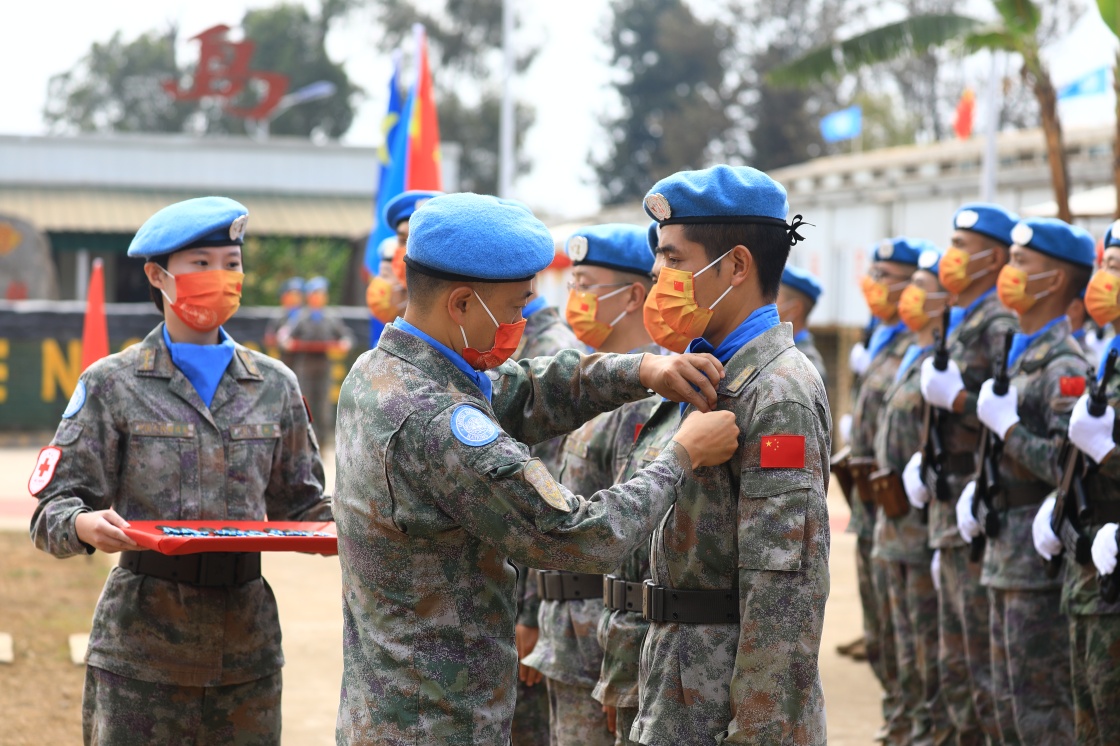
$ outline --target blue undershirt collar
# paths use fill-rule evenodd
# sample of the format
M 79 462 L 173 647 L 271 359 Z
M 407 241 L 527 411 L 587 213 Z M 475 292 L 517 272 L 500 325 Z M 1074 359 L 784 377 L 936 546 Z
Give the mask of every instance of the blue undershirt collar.
M 1061 315 L 1049 322 L 1036 332 L 1030 335 L 1019 332 L 1014 335 L 1008 360 L 1008 369 L 1010 370 L 1016 362 L 1034 342 L 1048 331 L 1053 326 L 1063 320 L 1067 320 L 1068 317 Z
M 904 323 L 900 321 L 894 325 L 888 326 L 881 324 L 876 327 L 870 338 L 868 349 L 869 354 L 872 360 L 881 352 L 900 334 L 905 332 L 907 328 Z
M 963 308 L 963 317 L 967 318 L 991 295 L 996 292 L 996 287 L 992 287 L 968 305 L 969 306 Z
M 436 350 L 445 356 L 455 367 L 466 375 L 477 386 L 488 401 L 492 401 L 492 382 L 485 372 L 477 371 L 467 364 L 461 355 L 403 319 L 399 317 L 391 324 L 397 329 L 410 334 L 426 342 Z
M 924 346 L 920 346 L 916 344 L 911 344 L 904 354 L 894 380 L 899 382 L 905 375 L 909 369 L 920 356 L 928 350 L 932 349 L 933 345 Z
M 810 339 L 810 333 L 807 329 L 803 329 L 793 336 L 793 340 L 795 344 L 800 344 Z
M 235 351 L 235 342 L 219 327 L 219 343 L 214 345 L 202 345 L 172 342 L 165 323 L 163 330 L 163 337 L 173 363 L 184 375 L 192 385 L 204 403 L 209 408 L 221 379 L 231 360 Z
M 695 339 L 689 344 L 688 352 L 713 354 L 724 366 L 744 346 L 762 334 L 781 323 L 776 304 L 768 304 L 758 308 L 753 312 L 715 348 L 703 337 Z M 688 404 L 681 403 L 682 415 Z
M 1080 343 L 1085 339 L 1086 335 L 1086 331 L 1083 327 L 1072 331 L 1071 336 Z
M 542 296 L 538 296 L 523 308 L 522 313 L 523 318 L 527 319 L 539 311 L 547 307 L 548 303 L 546 298 Z

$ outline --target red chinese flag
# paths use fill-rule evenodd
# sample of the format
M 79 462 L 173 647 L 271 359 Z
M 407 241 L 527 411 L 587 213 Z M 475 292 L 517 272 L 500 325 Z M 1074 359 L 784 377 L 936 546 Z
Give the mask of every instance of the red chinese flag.
M 1080 397 L 1086 392 L 1086 381 L 1084 377 L 1060 377 L 1060 392 L 1063 397 Z
M 959 139 L 966 140 L 970 138 L 973 127 L 973 119 L 975 100 L 975 95 L 971 88 L 966 88 L 957 106 L 953 127 L 955 132 Z
M 635 424 L 634 437 L 634 442 L 637 441 L 643 428 L 643 423 Z
M 409 125 L 406 189 L 442 190 L 441 161 L 439 128 L 428 56 L 428 48 L 426 34 L 421 26 L 417 31 L 419 46 L 418 76 Z
M 104 305 L 104 280 L 102 262 L 99 258 L 93 261 L 87 296 L 87 306 L 83 326 L 81 370 L 84 372 L 91 364 L 109 355 L 108 331 Z
M 761 437 L 760 460 L 760 468 L 804 468 L 805 462 L 805 436 L 795 435 L 767 435 Z

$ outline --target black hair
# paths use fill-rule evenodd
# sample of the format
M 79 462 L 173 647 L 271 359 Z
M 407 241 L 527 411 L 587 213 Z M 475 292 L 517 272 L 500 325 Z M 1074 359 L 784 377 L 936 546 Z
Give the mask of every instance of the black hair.
M 155 306 L 162 316 L 164 313 L 164 298 L 160 289 L 149 283 L 149 296 Z M 165 254 L 149 258 L 146 261 L 154 263 L 166 270 L 168 265 L 169 258 L 172 254 Z
M 739 244 L 748 248 L 757 267 L 761 293 L 764 301 L 770 303 L 776 299 L 782 276 L 791 248 L 788 228 L 776 225 L 748 223 L 715 223 L 711 224 L 683 224 L 683 235 L 686 239 L 704 246 L 708 262 L 712 262 Z M 718 264 L 714 269 L 719 272 Z
M 443 279 L 423 272 L 410 263 L 406 263 L 405 270 L 406 280 L 407 298 L 409 305 L 414 305 L 418 310 L 425 311 L 430 310 L 435 299 L 450 287 L 465 285 L 474 288 L 474 284 L 467 281 Z

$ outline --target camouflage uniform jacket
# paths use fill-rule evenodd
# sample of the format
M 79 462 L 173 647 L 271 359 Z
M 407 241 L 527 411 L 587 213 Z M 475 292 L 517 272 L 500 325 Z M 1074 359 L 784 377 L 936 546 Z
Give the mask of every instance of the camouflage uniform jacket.
M 638 683 L 640 650 L 649 625 L 640 612 L 612 611 L 604 608 L 598 624 L 597 635 L 603 656 L 598 682 L 592 696 L 604 705 L 632 708 L 638 708 Z M 621 483 L 628 480 L 658 457 L 661 451 L 670 441 L 680 423 L 679 404 L 666 400 L 658 400 L 641 429 L 634 444 L 615 465 L 616 481 Z M 627 557 L 613 575 L 631 582 L 641 582 L 650 578 L 649 561 L 649 540 L 640 543 Z
M 879 421 L 875 436 L 875 458 L 880 467 L 890 469 L 900 475 L 913 454 L 919 450 L 923 435 L 922 430 L 924 403 L 920 389 L 920 370 L 923 361 L 932 354 L 932 347 L 922 353 L 887 390 L 879 415 Z M 928 546 L 928 527 L 922 521 L 920 512 L 912 509 L 901 518 L 888 518 L 881 507 L 877 507 L 872 557 L 890 562 L 928 565 L 933 555 Z
M 1010 368 L 1011 384 L 1017 388 L 1019 423 L 1012 428 L 1005 443 L 1000 466 L 1000 478 L 1004 494 L 1019 494 L 1057 486 L 1063 465 L 1059 463 L 1059 455 L 1067 434 L 1070 414 L 1078 397 L 1062 395 L 1061 378 L 1080 378 L 1092 374 L 1079 344 L 1072 338 L 1069 320 L 1063 317 L 1029 346 Z M 987 539 L 980 584 L 1001 589 L 1034 590 L 1058 589 L 1062 579 L 1050 579 L 1033 546 L 1032 526 L 1039 504 L 1010 508 L 1000 513 L 1001 527 L 998 537 Z
M 966 392 L 964 412 L 959 414 L 942 410 L 939 415 L 943 447 L 948 454 L 976 454 L 980 450 L 979 433 L 982 426 L 976 414 L 976 402 L 982 384 L 995 374 L 995 368 L 1003 351 L 1006 331 L 1018 329 L 1018 321 L 1013 312 L 1003 306 L 994 289 L 983 297 L 972 311 L 949 335 L 948 346 L 951 358 L 960 369 Z M 964 547 L 965 543 L 957 530 L 955 505 L 965 485 L 973 479 L 975 469 L 963 473 L 949 474 L 947 478 L 950 500 L 943 502 L 932 500 L 929 509 L 929 541 L 932 548 Z M 935 494 L 936 487 L 930 470 L 927 475 L 931 494 Z
M 528 317 L 522 338 L 512 359 L 518 360 L 555 355 L 565 349 L 585 350 L 586 346 L 581 343 L 553 306 L 546 306 Z M 529 627 L 538 627 L 539 601 L 536 583 L 528 568 L 515 563 L 518 570 L 516 596 L 519 600 L 517 624 Z M 534 457 L 539 458 L 554 476 L 558 475 L 560 463 L 560 453 L 563 435 L 532 446 L 530 451 Z
M 640 713 L 629 737 L 643 744 L 750 743 L 824 744 L 825 736 L 824 704 L 818 666 L 818 655 L 829 583 L 829 525 L 826 501 L 831 419 L 824 387 L 814 368 L 793 346 L 791 324 L 780 324 L 743 346 L 725 366 L 726 377 L 719 387 L 718 409 L 734 412 L 741 432 L 738 451 L 725 465 L 698 469 L 656 529 L 651 542 L 651 575 L 656 584 L 681 589 L 738 590 L 739 624 L 651 623 L 640 656 Z M 803 435 L 804 468 L 760 468 L 767 435 Z
M 312 309 L 306 306 L 297 311 L 294 315 L 290 315 L 281 328 L 287 330 L 291 335 L 291 339 L 305 342 L 324 342 L 344 340 L 352 340 L 353 336 L 346 324 L 329 308 Z
M 899 334 L 877 354 L 862 377 L 854 408 L 851 432 L 851 452 L 853 457 L 871 458 L 875 456 L 874 444 L 875 434 L 886 391 L 893 383 L 902 358 L 914 338 L 908 331 Z M 874 509 L 863 503 L 857 489 L 853 489 L 853 507 L 847 532 L 856 534 L 863 539 L 872 539 L 874 531 Z
M 553 357 L 505 364 L 493 371 L 493 404 L 449 359 L 426 342 L 394 326 L 388 326 L 375 350 L 362 354 L 344 383 L 339 408 L 336 507 L 343 592 L 344 674 L 336 735 L 338 743 L 416 744 L 508 744 L 516 690 L 515 613 L 515 571 L 508 558 L 536 567 L 598 573 L 612 570 L 667 509 L 690 467 L 682 447 L 667 448 L 650 468 L 625 485 L 582 499 L 559 485 L 523 443 L 535 443 L 575 429 L 599 413 L 649 396 L 637 379 L 641 355 L 583 355 L 571 349 Z M 468 445 L 460 436 L 465 418 L 477 445 Z
M 604 607 L 602 597 L 563 601 L 541 600 L 538 618 L 540 635 L 535 648 L 523 662 L 555 681 L 592 688 L 598 681 L 603 653 L 596 635 L 597 626 Z M 656 396 L 627 404 L 612 412 L 600 414 L 563 439 L 561 467 L 556 479 L 575 495 L 590 495 L 615 485 L 615 465 L 633 449 L 637 433 L 660 398 Z M 660 348 L 652 344 L 635 351 L 658 355 Z M 649 544 L 647 539 L 639 547 Z
M 816 369 L 822 380 L 827 386 L 828 377 L 826 368 L 823 357 L 815 345 L 815 341 L 811 333 L 806 329 L 802 334 L 795 336 L 795 345 L 809 360 Z
M 38 547 L 60 558 L 94 551 L 79 541 L 73 523 L 77 513 L 113 507 L 125 520 L 331 520 L 330 500 L 323 496 L 324 470 L 297 383 L 288 368 L 266 356 L 238 346 L 208 409 L 190 382 L 172 362 L 162 337 L 162 323 L 140 343 L 91 365 L 80 380 L 86 394 L 85 405 L 72 417 L 62 420 L 51 443 L 63 450 L 53 479 L 38 495 L 39 503 L 31 523 L 31 536 Z M 242 683 L 274 674 L 283 664 L 280 630 L 274 594 L 263 579 L 232 588 L 199 587 L 138 575 L 118 567 L 111 571 L 94 614 L 87 658 L 89 665 L 142 681 L 185 686 L 215 686 Z

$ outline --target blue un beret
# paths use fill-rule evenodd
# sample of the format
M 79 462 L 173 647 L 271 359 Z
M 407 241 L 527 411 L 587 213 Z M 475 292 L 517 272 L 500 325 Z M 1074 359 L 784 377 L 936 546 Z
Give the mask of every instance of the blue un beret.
M 522 205 L 501 200 L 495 197 L 470 193 L 453 193 L 432 198 L 415 212 L 411 220 L 405 260 L 410 267 L 437 278 L 470 281 L 509 282 L 528 280 L 551 264 L 555 256 L 554 241 L 548 229 Z
M 1116 246 L 1120 246 L 1120 220 L 1119 220 L 1112 223 L 1104 235 L 1103 245 L 1105 249 Z
M 782 273 L 781 283 L 807 296 L 815 304 L 824 290 L 818 279 L 806 270 L 787 264 Z
M 646 195 L 643 204 L 646 213 L 661 225 L 692 223 L 710 224 L 717 223 L 753 223 L 781 225 L 789 229 L 794 243 L 801 238 L 793 231 L 800 223 L 799 215 L 792 227 L 785 223 L 789 208 L 785 188 L 758 169 L 719 165 L 705 170 L 678 172 L 657 182 Z
M 318 291 L 327 291 L 329 287 L 329 281 L 324 276 L 318 276 L 307 280 L 304 286 L 304 292 L 308 294 Z
M 443 195 L 442 191 L 422 190 L 411 190 L 403 192 L 390 200 L 383 208 L 382 217 L 384 225 L 395 230 L 398 223 L 411 217 L 418 208 L 436 196 Z
M 129 257 L 148 259 L 169 254 L 190 247 L 242 245 L 248 218 L 248 209 L 237 201 L 224 197 L 211 196 L 191 199 L 172 204 L 158 211 L 141 226 L 132 240 L 127 253 Z
M 635 274 L 647 276 L 652 272 L 654 256 L 648 245 L 648 232 L 636 225 L 613 223 L 590 226 L 579 230 L 569 238 L 566 244 L 566 250 L 574 265 L 592 265 Z
M 1012 244 L 1011 231 L 1020 220 L 1019 216 L 995 204 L 981 203 L 969 203 L 960 207 L 954 215 L 953 224 L 954 229 L 966 230 L 989 237 L 1007 246 Z
M 1011 236 L 1014 244 L 1036 251 L 1056 259 L 1092 269 L 1095 262 L 1095 242 L 1091 235 L 1083 229 L 1055 218 L 1029 218 L 1020 222 L 1012 229 Z
M 876 246 L 873 253 L 872 261 L 889 261 L 918 266 L 919 258 L 924 251 L 931 250 L 936 251 L 936 247 L 932 242 L 922 239 L 916 239 L 900 236 L 894 238 L 881 240 Z
M 659 244 L 659 226 L 657 221 L 652 221 L 647 230 L 647 237 L 650 250 L 655 253 Z
M 292 291 L 304 292 L 305 280 L 300 277 L 292 277 L 285 281 L 280 288 L 280 293 L 283 294 Z

